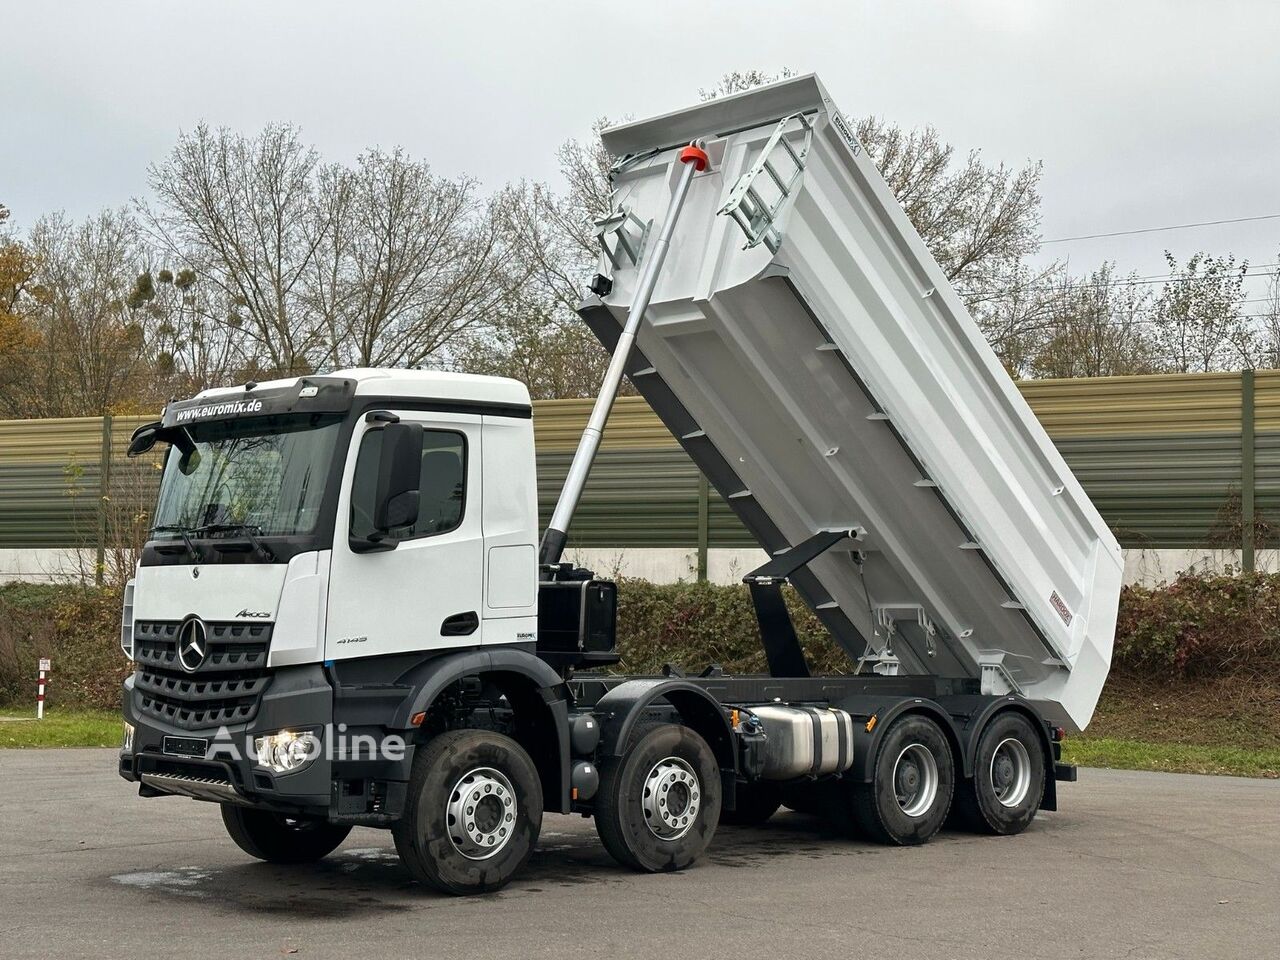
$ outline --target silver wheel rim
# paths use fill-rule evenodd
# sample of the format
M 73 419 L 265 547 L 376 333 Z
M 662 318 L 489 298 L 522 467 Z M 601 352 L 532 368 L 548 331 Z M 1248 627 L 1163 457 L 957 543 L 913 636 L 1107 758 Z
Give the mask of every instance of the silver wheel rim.
M 675 841 L 683 837 L 695 825 L 701 806 L 701 789 L 697 776 L 690 765 L 679 757 L 670 756 L 657 762 L 645 777 L 641 801 L 646 824 L 651 832 L 660 840 Z
M 473 860 L 487 860 L 502 851 L 514 835 L 518 808 L 514 791 L 508 778 L 495 768 L 483 767 L 474 769 L 461 777 L 450 794 L 446 806 L 446 827 L 452 844 L 463 856 Z
M 905 747 L 899 754 L 895 762 L 893 772 L 893 785 L 898 805 L 904 814 L 913 818 L 921 817 L 931 809 L 937 798 L 939 785 L 938 765 L 931 751 L 921 743 L 914 743 Z
M 1005 807 L 1016 807 L 1022 803 L 1029 792 L 1031 780 L 1031 763 L 1027 748 L 1018 738 L 1006 738 L 998 744 L 992 756 L 989 775 L 995 797 Z

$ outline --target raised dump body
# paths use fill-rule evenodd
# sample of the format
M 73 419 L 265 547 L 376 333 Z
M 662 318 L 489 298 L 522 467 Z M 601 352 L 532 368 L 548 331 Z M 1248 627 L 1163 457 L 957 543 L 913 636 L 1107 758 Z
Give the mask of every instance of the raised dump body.
M 613 288 L 583 304 L 581 314 L 608 347 L 617 341 L 646 253 L 658 234 L 682 169 L 676 154 L 693 140 L 702 141 L 711 163 L 692 182 L 626 372 L 762 546 L 775 557 L 825 529 L 856 532 L 790 578 L 833 635 L 866 671 L 978 678 L 985 693 L 1018 692 L 1041 705 L 1046 717 L 1079 730 L 1088 723 L 1108 671 L 1123 569 L 1118 544 L 998 361 L 966 309 L 816 77 L 805 76 L 604 132 L 604 145 L 618 161 L 613 177 L 615 216 L 601 226 L 602 268 Z

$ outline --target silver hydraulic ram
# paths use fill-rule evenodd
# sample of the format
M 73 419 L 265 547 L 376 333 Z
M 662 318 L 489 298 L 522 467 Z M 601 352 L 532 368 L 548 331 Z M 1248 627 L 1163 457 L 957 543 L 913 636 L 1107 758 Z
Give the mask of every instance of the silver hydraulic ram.
M 559 564 L 567 539 L 567 533 L 599 447 L 605 426 L 621 383 L 629 356 L 667 254 L 672 234 L 695 173 L 705 170 L 709 163 L 707 155 L 696 143 L 679 152 L 678 161 L 684 165 L 669 204 L 662 227 L 640 274 L 624 328 L 619 338 L 587 424 L 582 434 L 548 527 L 541 541 L 539 563 L 545 565 Z

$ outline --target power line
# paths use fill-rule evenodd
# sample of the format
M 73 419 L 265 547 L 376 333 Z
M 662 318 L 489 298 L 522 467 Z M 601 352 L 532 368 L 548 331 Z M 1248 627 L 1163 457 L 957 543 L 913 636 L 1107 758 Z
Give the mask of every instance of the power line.
M 1216 280 L 1231 279 L 1236 273 L 1220 276 L 1198 275 L 1185 276 L 1165 275 L 1130 276 L 1114 279 L 1104 284 L 1095 283 L 1089 276 L 1067 276 L 1063 282 L 1050 279 L 1041 279 L 1023 284 L 1012 284 L 1007 287 L 974 289 L 968 292 L 975 296 L 991 296 L 1014 291 L 1054 290 L 1065 284 L 1079 288 L 1106 289 L 1132 286 L 1206 282 Z M 1239 265 L 1248 268 L 1240 279 L 1244 283 L 1257 280 L 1272 279 L 1272 273 L 1258 274 L 1251 272 L 1280 268 L 1280 263 L 1247 264 L 1243 262 Z
M 1219 225 L 1280 219 L 1280 214 L 1235 218 L 1127 230 L 1059 238 L 1039 241 L 1043 244 L 1047 244 L 1069 242 L 1092 239 L 1160 232 Z

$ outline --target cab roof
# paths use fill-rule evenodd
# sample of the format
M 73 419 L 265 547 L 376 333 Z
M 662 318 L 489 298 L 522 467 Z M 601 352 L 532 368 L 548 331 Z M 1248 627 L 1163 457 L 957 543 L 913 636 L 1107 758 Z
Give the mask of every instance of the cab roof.
M 438 371 L 385 368 L 351 368 L 315 376 L 287 378 L 257 383 L 255 391 L 290 387 L 302 380 L 348 380 L 354 382 L 356 396 L 379 396 L 489 403 L 518 406 L 530 406 L 530 397 L 526 385 L 515 379 Z M 209 401 L 242 397 L 246 394 L 244 385 L 206 389 L 190 399 Z

